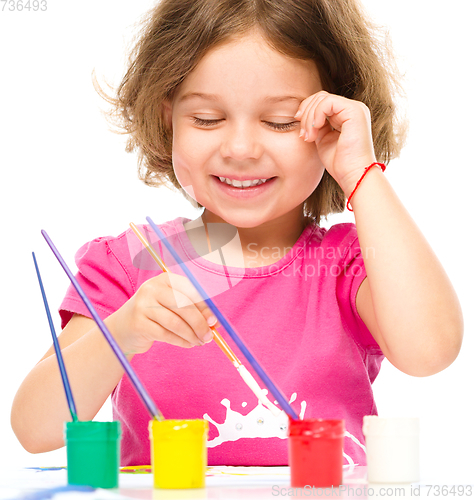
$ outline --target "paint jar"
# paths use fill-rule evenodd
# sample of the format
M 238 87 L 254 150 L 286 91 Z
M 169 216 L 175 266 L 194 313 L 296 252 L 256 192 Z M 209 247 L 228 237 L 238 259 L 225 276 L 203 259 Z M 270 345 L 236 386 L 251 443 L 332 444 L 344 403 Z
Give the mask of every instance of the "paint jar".
M 193 420 L 171 420 L 151 420 L 149 426 L 151 445 L 151 461 L 155 488 L 170 489 L 205 488 L 205 476 L 207 464 L 207 451 L 208 421 L 199 419 Z
M 290 420 L 289 431 L 289 459 L 292 487 L 302 488 L 306 486 L 319 487 L 339 486 L 342 482 L 343 460 L 344 420 L 334 419 L 306 419 L 304 420 Z
M 120 455 L 121 426 L 119 421 L 107 422 L 85 421 L 65 422 L 65 439 L 67 450 L 67 466 L 68 484 L 75 485 L 85 485 L 103 488 L 114 488 L 118 487 Z
M 368 475 L 368 481 L 375 483 L 410 483 L 419 481 L 419 418 L 382 418 L 372 415 L 363 417 L 363 430 L 366 440 Z

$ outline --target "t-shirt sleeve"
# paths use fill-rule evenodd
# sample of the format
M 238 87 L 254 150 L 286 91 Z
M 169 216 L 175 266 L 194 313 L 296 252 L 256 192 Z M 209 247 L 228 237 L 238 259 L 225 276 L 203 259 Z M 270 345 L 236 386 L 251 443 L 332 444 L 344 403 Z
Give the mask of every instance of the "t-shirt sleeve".
M 381 354 L 380 348 L 358 313 L 356 305 L 356 297 L 360 286 L 367 276 L 363 258 L 363 253 L 360 247 L 356 231 L 355 225 L 351 224 L 344 224 L 346 232 L 343 237 L 341 245 L 343 249 L 341 263 L 341 270 L 337 284 L 337 296 L 343 321 L 347 328 L 347 330 L 359 347 L 372 354 Z
M 102 237 L 85 244 L 76 252 L 75 259 L 78 270 L 76 278 L 87 296 L 91 301 L 100 317 L 104 319 L 119 308 L 133 295 L 135 291 L 131 274 L 122 257 L 116 249 L 114 252 L 113 238 L 107 237 Z M 90 317 L 92 316 L 71 283 L 68 289 L 59 309 L 63 329 L 75 313 Z

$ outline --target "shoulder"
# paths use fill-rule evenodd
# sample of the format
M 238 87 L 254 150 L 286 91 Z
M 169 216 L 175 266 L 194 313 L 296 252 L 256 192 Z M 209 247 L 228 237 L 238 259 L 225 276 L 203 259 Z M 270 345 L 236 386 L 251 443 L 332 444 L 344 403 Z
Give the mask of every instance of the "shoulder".
M 332 226 L 325 232 L 324 239 L 324 245 L 335 245 L 344 247 L 348 247 L 352 245 L 357 239 L 357 232 L 355 224 L 351 223 L 340 223 Z
M 122 276 L 121 281 L 128 281 L 133 293 L 145 281 L 160 271 L 157 265 L 150 256 L 144 246 L 133 231 L 129 228 L 116 236 L 104 236 L 96 238 L 82 245 L 76 253 L 75 260 L 80 273 L 98 273 L 116 278 Z M 183 228 L 184 219 L 179 218 L 159 225 L 163 232 L 168 236 L 179 233 Z M 147 225 L 137 225 L 138 229 L 150 244 L 156 242 L 157 238 L 151 227 Z
M 76 278 L 100 315 L 104 318 L 111 314 L 124 304 L 137 290 L 144 282 L 162 272 L 132 230 L 128 229 L 117 236 L 104 236 L 96 238 L 82 245 L 76 253 L 75 260 L 78 270 L 76 274 Z M 72 285 L 68 289 L 60 307 L 63 328 L 67 323 L 74 313 L 89 317 L 89 313 Z M 176 220 L 162 225 L 162 230 L 168 235 L 176 233 L 182 225 L 182 220 Z M 145 238 L 150 242 L 152 229 L 147 226 L 138 226 Z
M 76 253 L 75 258 L 77 264 L 86 259 L 93 259 L 99 261 L 114 258 L 123 263 L 130 263 L 133 259 L 136 253 L 144 249 L 142 244 L 130 227 L 117 236 L 104 236 L 98 237 L 82 245 Z M 167 235 L 177 234 L 184 229 L 183 222 L 187 220 L 180 218 L 159 225 L 160 229 Z M 137 227 L 144 237 L 149 241 L 155 241 L 157 238 L 152 228 L 148 225 L 137 225 Z
M 328 229 L 317 226 L 313 226 L 312 234 L 308 242 L 309 247 L 315 252 L 318 259 L 325 258 L 332 260 L 344 260 L 353 258 L 359 254 L 360 250 L 356 227 L 354 223 L 340 223 L 332 226 Z

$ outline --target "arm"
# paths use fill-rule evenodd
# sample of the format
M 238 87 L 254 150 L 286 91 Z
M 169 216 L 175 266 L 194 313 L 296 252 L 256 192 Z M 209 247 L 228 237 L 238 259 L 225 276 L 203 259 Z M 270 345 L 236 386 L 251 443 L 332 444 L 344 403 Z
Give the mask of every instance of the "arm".
M 123 375 L 123 370 L 102 334 L 96 326 L 94 320 L 75 314 L 59 337 L 59 341 L 80 420 L 92 420 Z M 24 380 L 15 397 L 12 408 L 11 417 L 12 428 L 25 449 L 32 453 L 46 452 L 64 446 L 63 431 L 63 422 L 71 420 L 53 346 L 45 355 Z M 110 320 L 106 320 L 106 325 L 110 327 Z
M 377 168 L 372 168 L 364 179 L 354 196 L 351 204 L 354 210 L 360 245 L 363 252 L 367 276 L 359 290 L 356 301 L 358 312 L 389 361 L 400 370 L 410 375 L 423 376 L 434 374 L 449 366 L 455 359 L 461 347 L 463 327 L 461 308 L 453 288 L 445 272 L 434 253 L 392 189 L 382 172 Z
M 105 320 L 106 325 L 128 358 L 147 351 L 156 340 L 182 347 L 191 347 L 212 341 L 212 334 L 208 324 L 214 325 L 216 321 L 211 312 L 185 277 L 164 273 L 145 282 L 134 295 L 119 309 Z M 59 337 L 59 341 L 80 420 L 92 420 L 120 380 L 123 370 L 112 350 L 93 320 L 75 314 Z M 22 382 L 13 402 L 11 416 L 12 427 L 17 437 L 26 450 L 32 453 L 46 452 L 64 446 L 63 433 L 64 422 L 71 420 L 53 346 Z
M 389 361 L 402 371 L 411 375 L 421 376 L 433 374 L 447 367 L 456 358 L 462 342 L 463 324 L 460 305 L 448 277 L 425 239 L 403 206 L 380 169 L 374 166 L 364 178 L 351 201 L 367 275 L 358 292 L 356 303 L 359 313 Z M 372 142 L 369 110 L 364 104 L 322 91 L 303 101 L 300 107 L 301 127 L 308 132 L 305 141 L 315 141 L 317 154 L 328 171 L 340 185 L 347 197 L 351 194 L 366 167 L 376 161 Z

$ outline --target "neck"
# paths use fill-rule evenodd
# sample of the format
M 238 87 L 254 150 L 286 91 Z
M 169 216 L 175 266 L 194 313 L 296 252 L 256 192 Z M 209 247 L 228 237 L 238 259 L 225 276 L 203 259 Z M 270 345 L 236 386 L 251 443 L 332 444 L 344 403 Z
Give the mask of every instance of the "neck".
M 186 229 L 191 242 L 199 255 L 208 260 L 218 263 L 222 263 L 222 255 L 217 251 L 222 247 L 226 246 L 225 259 L 227 265 L 231 267 L 261 267 L 270 265 L 280 260 L 285 254 L 289 252 L 311 220 L 305 218 L 301 210 L 296 213 L 291 217 L 285 216 L 267 222 L 257 227 L 235 227 L 228 224 L 213 214 L 205 210 L 201 218 L 187 224 Z M 238 238 L 234 237 L 238 231 Z

